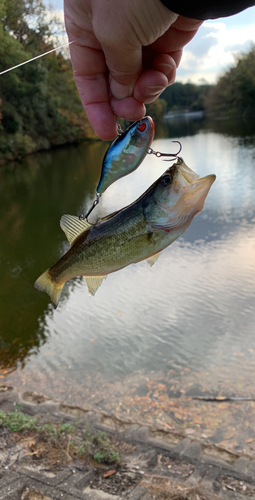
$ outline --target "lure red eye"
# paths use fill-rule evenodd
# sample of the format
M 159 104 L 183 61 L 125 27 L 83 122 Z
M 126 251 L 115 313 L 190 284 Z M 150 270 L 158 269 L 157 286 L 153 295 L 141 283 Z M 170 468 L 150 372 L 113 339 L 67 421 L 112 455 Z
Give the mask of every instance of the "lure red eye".
M 146 124 L 145 123 L 141 123 L 138 127 L 138 130 L 141 132 L 145 131 L 146 127 Z

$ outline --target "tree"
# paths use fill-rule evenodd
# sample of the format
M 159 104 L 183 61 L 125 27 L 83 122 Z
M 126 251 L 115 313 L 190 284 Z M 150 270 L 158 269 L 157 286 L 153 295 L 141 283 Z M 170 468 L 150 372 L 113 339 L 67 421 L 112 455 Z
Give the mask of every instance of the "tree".
M 182 84 L 181 82 L 176 82 L 165 90 L 162 95 L 162 96 L 167 103 L 167 111 L 199 111 L 204 110 L 204 100 L 207 93 L 210 87 L 208 84 L 198 85 L 191 83 Z
M 236 59 L 236 65 L 228 70 L 222 77 L 220 77 L 216 85 L 211 88 L 206 100 L 206 110 L 208 114 L 215 117 L 222 116 L 231 116 L 254 117 L 255 113 L 255 47 L 254 45 L 248 53 L 239 55 Z
M 52 146 L 81 140 L 93 134 L 88 124 L 73 78 L 70 60 L 65 58 L 61 53 L 52 53 L 45 57 L 34 61 L 1 76 L 0 84 L 1 113 L 0 132 L 0 159 L 13 158 L 41 149 L 46 149 Z M 54 20 L 48 22 L 44 6 L 40 0 L 0 0 L 0 71 L 20 63 L 53 48 L 51 36 L 59 27 Z

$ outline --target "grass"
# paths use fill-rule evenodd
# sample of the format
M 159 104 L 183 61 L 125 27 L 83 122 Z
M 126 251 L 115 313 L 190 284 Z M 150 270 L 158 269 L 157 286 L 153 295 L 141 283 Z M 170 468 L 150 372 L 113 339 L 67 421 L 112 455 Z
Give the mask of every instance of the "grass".
M 25 430 L 35 430 L 37 427 L 37 419 L 35 418 L 31 418 L 21 413 L 19 409 L 17 411 L 11 412 L 8 414 L 2 411 L 0 411 L 0 427 L 4 427 L 9 431 L 13 432 L 17 432 Z
M 97 462 L 107 464 L 119 462 L 120 458 L 119 454 L 111 440 L 104 431 L 92 434 L 88 428 L 82 434 L 79 428 L 67 422 L 58 424 L 47 423 L 43 425 L 39 425 L 37 418 L 32 418 L 22 413 L 22 405 L 17 405 L 17 409 L 13 412 L 7 413 L 0 411 L 0 429 L 6 429 L 11 433 L 20 433 L 22 442 L 29 442 L 28 448 L 28 453 L 35 458 L 40 458 L 51 457 L 51 462 L 65 464 L 78 458 L 85 460 L 93 459 Z M 27 436 L 30 439 L 26 440 Z
M 78 450 L 78 454 L 81 455 L 87 453 L 88 451 L 93 452 L 93 458 L 99 463 L 111 463 L 118 462 L 120 459 L 119 454 L 114 446 L 107 437 L 107 433 L 103 432 L 98 433 L 91 436 L 87 429 L 84 434 L 84 440 L 82 444 Z

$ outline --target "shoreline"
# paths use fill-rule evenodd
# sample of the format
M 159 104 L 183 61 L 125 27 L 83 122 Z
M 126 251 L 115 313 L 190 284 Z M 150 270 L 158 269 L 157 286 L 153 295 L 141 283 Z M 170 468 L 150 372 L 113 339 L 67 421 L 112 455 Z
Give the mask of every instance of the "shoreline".
M 66 452 L 69 454 L 71 442 L 87 428 L 105 435 L 115 442 L 121 456 L 119 464 L 102 464 L 95 466 L 95 462 L 73 459 L 52 468 L 39 458 L 40 445 L 35 441 L 36 437 L 28 433 L 9 442 L 9 446 L 0 446 L 0 500 L 8 500 L 10 496 L 30 500 L 69 500 L 77 498 L 87 500 L 111 499 L 118 500 L 124 496 L 128 500 L 177 499 L 229 499 L 228 491 L 244 492 L 250 496 L 255 492 L 255 460 L 247 455 L 232 453 L 220 446 L 207 444 L 175 432 L 129 420 L 124 420 L 99 410 L 70 405 L 31 391 L 18 391 L 13 387 L 2 385 L 0 389 L 0 411 L 8 413 L 17 410 L 17 405 L 22 405 L 22 413 L 32 418 L 37 418 L 44 424 L 55 425 L 60 423 L 68 428 L 74 427 L 76 431 L 69 440 Z M 1 429 L 0 436 L 5 445 L 9 438 Z

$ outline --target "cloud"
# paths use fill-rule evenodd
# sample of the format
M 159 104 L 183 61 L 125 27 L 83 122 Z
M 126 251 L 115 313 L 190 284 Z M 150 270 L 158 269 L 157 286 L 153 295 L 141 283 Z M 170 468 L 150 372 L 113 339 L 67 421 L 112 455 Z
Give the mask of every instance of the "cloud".
M 247 52 L 255 42 L 255 33 L 254 26 L 250 26 L 228 27 L 228 23 L 222 20 L 214 21 L 206 21 L 200 28 L 192 41 L 185 47 L 182 60 L 179 68 L 177 72 L 177 80 L 184 82 L 191 81 L 197 84 L 202 77 L 210 83 L 215 83 L 220 75 L 222 74 L 235 64 L 235 57 L 238 53 Z
M 217 35 L 219 31 L 217 27 L 207 27 L 206 25 L 202 25 L 197 34 L 189 44 L 186 50 L 191 53 L 195 57 L 200 59 L 205 57 L 208 53 L 212 46 L 217 45 Z
M 249 39 L 242 43 L 238 43 L 226 46 L 224 50 L 225 50 L 225 52 L 246 52 L 251 48 L 254 43 L 254 40 L 250 39 Z

